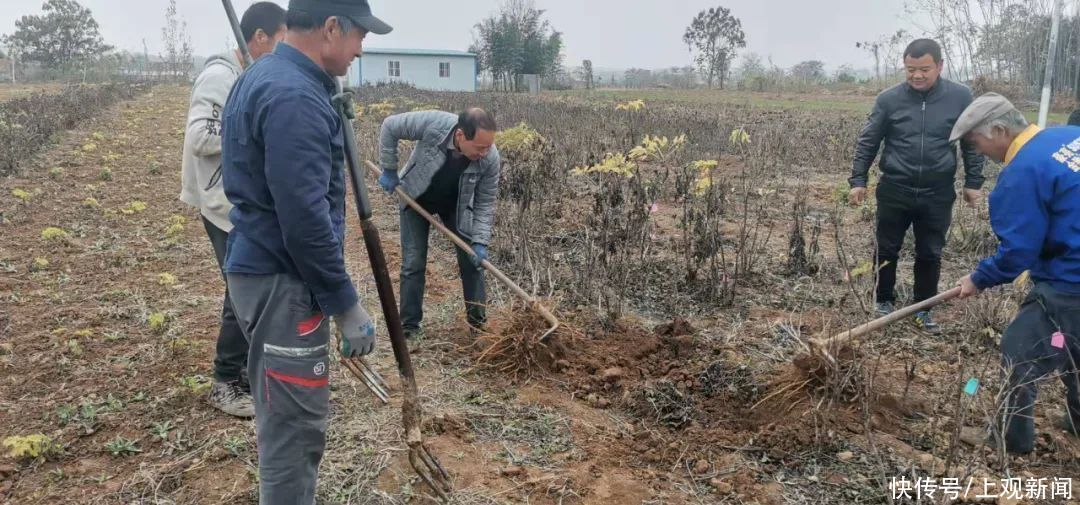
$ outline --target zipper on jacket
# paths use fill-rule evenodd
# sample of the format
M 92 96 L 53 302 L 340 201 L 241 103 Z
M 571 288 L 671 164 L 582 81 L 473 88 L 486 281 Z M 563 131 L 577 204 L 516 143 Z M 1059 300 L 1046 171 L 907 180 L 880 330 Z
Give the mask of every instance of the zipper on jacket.
M 925 137 L 926 115 L 926 98 L 924 97 L 922 102 L 921 113 L 921 117 L 922 123 L 920 133 L 920 162 L 917 180 L 917 186 L 921 188 L 921 180 L 923 171 L 925 164 Z

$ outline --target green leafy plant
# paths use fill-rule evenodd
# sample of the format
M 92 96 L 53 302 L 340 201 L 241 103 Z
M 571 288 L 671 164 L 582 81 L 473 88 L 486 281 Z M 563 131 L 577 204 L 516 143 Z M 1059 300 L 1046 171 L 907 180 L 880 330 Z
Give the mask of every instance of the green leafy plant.
M 79 412 L 79 418 L 81 422 L 87 430 L 91 430 L 96 427 L 99 409 L 96 405 L 88 400 L 84 400 L 80 405 Z
M 47 227 L 42 231 L 41 236 L 44 241 L 49 242 L 59 242 L 69 237 L 68 233 L 63 229 L 55 227 Z
M 147 204 L 141 201 L 132 201 L 125 207 L 119 210 L 120 212 L 126 215 L 130 215 L 142 212 L 146 210 Z
M 147 322 L 151 330 L 159 333 L 163 332 L 167 328 L 168 320 L 166 313 L 156 312 L 148 316 Z
M 142 452 L 137 446 L 136 442 L 121 436 L 119 436 L 112 441 L 106 444 L 105 448 L 114 456 L 122 456 L 136 454 Z
M 249 443 L 245 437 L 236 435 L 227 437 L 224 441 L 224 446 L 227 451 L 234 456 L 241 457 L 246 452 L 249 447 Z
M 77 339 L 71 338 L 73 339 L 69 339 L 66 345 L 68 352 L 75 356 L 81 356 L 83 352 L 82 348 Z
M 62 427 L 78 420 L 78 411 L 74 406 L 68 405 L 62 405 L 56 408 L 56 417 Z
M 46 258 L 40 257 L 36 257 L 32 263 L 31 267 L 31 271 L 41 271 L 47 269 L 50 264 Z
M 209 391 L 212 385 L 211 381 L 206 376 L 200 375 L 194 375 L 181 378 L 181 384 L 195 395 L 200 395 Z
M 154 423 L 150 430 L 152 435 L 164 441 L 168 438 L 169 433 L 175 428 L 175 424 L 170 420 L 163 421 L 165 422 Z

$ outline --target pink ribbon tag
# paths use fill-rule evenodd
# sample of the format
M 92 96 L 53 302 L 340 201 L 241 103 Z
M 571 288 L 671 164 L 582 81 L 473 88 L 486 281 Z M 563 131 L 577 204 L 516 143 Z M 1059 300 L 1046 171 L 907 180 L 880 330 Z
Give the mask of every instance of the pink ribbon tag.
M 1051 342 L 1051 346 L 1055 348 L 1064 348 L 1065 344 L 1065 337 L 1063 333 L 1059 331 L 1060 332 L 1056 332 L 1052 335 Z
M 654 213 L 658 212 L 659 208 L 658 204 L 657 203 L 653 203 L 650 208 L 650 213 Z

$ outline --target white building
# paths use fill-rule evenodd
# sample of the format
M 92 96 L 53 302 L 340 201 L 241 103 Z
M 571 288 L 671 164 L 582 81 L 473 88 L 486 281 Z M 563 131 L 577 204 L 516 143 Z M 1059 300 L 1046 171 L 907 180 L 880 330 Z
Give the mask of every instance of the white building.
M 475 53 L 447 50 L 363 48 L 362 57 L 355 61 L 349 70 L 348 79 L 349 86 L 369 85 L 394 82 L 407 83 L 421 89 L 440 91 L 457 91 L 476 92 L 478 72 Z

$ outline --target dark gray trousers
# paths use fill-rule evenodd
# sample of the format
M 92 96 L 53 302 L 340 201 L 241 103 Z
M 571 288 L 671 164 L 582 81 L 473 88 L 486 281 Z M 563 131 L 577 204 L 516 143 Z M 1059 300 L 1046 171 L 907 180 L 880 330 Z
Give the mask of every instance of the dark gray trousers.
M 1006 448 L 1011 452 L 1026 453 L 1033 450 L 1035 440 L 1034 407 L 1038 390 L 1037 382 L 1058 371 L 1066 387 L 1066 399 L 1067 409 L 1075 426 L 1080 426 L 1080 321 L 1080 296 L 1062 293 L 1045 284 L 1037 284 L 1024 302 L 1015 318 L 1003 335 L 1001 345 L 1003 370 L 1007 373 L 1008 398 L 1005 410 L 999 418 L 1004 424 Z M 1065 345 L 1062 349 L 1052 346 L 1052 336 L 1057 330 L 1065 334 Z
M 248 368 L 256 414 L 260 505 L 310 505 L 314 503 L 318 468 L 324 452 L 329 400 L 330 323 L 319 311 L 311 292 L 301 280 L 291 274 L 253 275 L 229 273 L 228 278 L 234 307 L 243 332 L 249 341 Z
M 216 344 L 216 350 L 214 362 L 214 377 L 217 382 L 231 382 L 241 379 L 242 373 L 246 363 L 248 351 L 248 343 L 242 332 L 238 323 L 230 300 L 228 283 L 222 270 L 222 277 L 226 282 L 225 292 L 221 312 L 219 333 Z M 219 269 L 223 269 L 228 237 L 228 232 L 222 230 L 203 217 L 203 224 L 215 253 Z
M 406 208 L 400 212 L 400 224 L 402 251 L 402 266 L 400 280 L 400 311 L 403 328 L 408 331 L 419 329 L 423 318 L 423 300 L 425 291 L 427 258 L 429 241 L 430 223 L 422 216 L 410 208 Z M 486 295 L 483 270 L 474 266 L 470 254 L 455 247 L 462 284 L 467 320 L 470 325 L 480 328 L 486 321 L 485 305 Z M 435 212 L 446 227 L 456 234 L 457 230 L 456 223 L 455 206 L 448 206 L 448 210 Z

